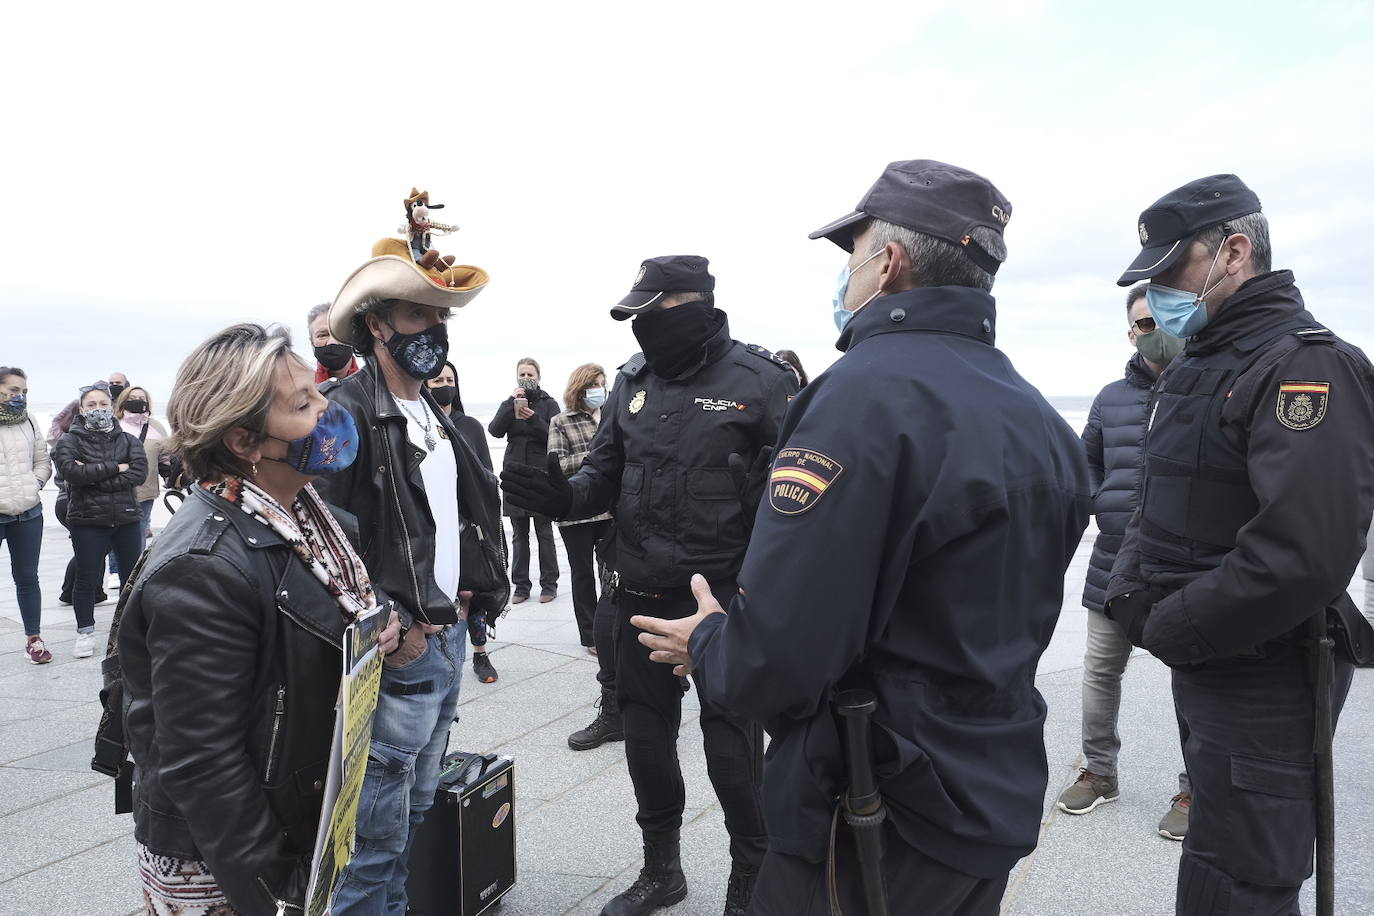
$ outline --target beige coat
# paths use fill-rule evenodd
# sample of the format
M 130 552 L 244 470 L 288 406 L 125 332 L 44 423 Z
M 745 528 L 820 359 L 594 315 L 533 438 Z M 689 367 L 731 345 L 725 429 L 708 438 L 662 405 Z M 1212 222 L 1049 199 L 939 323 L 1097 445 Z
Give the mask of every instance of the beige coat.
M 45 439 L 38 431 L 30 417 L 18 423 L 0 426 L 0 515 L 16 516 L 32 508 L 40 503 L 39 490 L 51 476 L 52 468 Z
M 161 490 L 161 483 L 158 464 L 161 455 L 165 448 L 167 432 L 162 423 L 150 417 L 148 423 L 151 428 L 161 433 L 162 438 L 156 440 L 151 434 L 141 442 L 148 462 L 148 472 L 145 481 L 137 487 L 135 492 L 136 500 L 140 503 L 157 498 Z M 138 432 L 129 430 L 128 426 L 121 426 L 123 430 L 138 439 Z

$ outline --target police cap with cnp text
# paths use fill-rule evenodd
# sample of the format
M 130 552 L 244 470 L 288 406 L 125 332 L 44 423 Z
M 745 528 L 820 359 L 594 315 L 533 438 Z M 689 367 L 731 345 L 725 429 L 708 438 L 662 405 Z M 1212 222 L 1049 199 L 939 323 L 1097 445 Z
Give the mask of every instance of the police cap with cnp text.
M 869 218 L 875 218 L 961 246 L 968 257 L 986 272 L 995 274 L 1001 263 L 972 238 L 972 230 L 981 226 L 1000 236 L 1011 215 L 1011 204 L 991 182 L 974 172 L 935 160 L 909 160 L 890 163 L 852 212 L 811 233 L 810 239 L 827 238 L 846 251 L 854 251 L 853 232 L 858 224 Z
M 714 290 L 715 279 L 708 271 L 709 262 L 707 258 L 693 255 L 656 256 L 643 261 L 636 276 L 630 292 L 611 311 L 611 316 L 618 321 L 652 310 L 666 292 L 709 292 Z
M 1128 286 L 1139 281 L 1149 279 L 1169 269 L 1187 249 L 1190 242 L 1200 231 L 1236 218 L 1261 211 L 1260 199 L 1235 174 L 1220 174 L 1198 179 L 1168 193 L 1140 214 L 1137 230 L 1142 250 L 1117 281 L 1119 286 Z

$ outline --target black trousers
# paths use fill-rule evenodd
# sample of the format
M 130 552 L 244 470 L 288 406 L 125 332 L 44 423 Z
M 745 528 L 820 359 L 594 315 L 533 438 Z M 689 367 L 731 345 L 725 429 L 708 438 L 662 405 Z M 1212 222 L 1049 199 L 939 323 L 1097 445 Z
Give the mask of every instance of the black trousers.
M 75 556 L 76 576 L 73 599 L 78 631 L 94 629 L 94 607 L 96 596 L 100 593 L 107 555 L 113 549 L 119 561 L 121 588 L 134 567 L 143 547 L 143 523 L 139 520 L 112 528 L 74 525 L 70 529 Z
M 629 624 L 629 617 L 640 614 L 675 620 L 696 613 L 696 602 L 687 588 L 666 591 L 623 583 L 618 593 L 617 690 L 624 724 L 626 758 L 638 805 L 637 821 L 642 831 L 660 833 L 679 829 L 685 805 L 685 789 L 677 752 L 682 696 L 687 688 L 685 679 L 673 674 L 671 666 L 648 660 L 648 650 L 636 638 L 641 631 Z M 701 722 L 708 774 L 723 809 L 733 862 L 755 870 L 762 862 L 767 842 L 761 799 L 762 757 L 762 728 L 709 703 L 698 691 L 701 703 Z M 734 581 L 713 582 L 713 593 L 726 608 L 737 589 Z
M 1182 846 L 1175 911 L 1182 916 L 1287 916 L 1299 913 L 1298 896 L 1303 882 L 1312 874 L 1315 837 L 1314 768 L 1312 758 L 1314 712 L 1311 661 L 1297 642 L 1282 645 L 1265 658 L 1231 658 L 1208 663 L 1197 669 L 1173 671 L 1173 690 L 1185 764 L 1193 788 L 1188 833 Z M 1333 728 L 1350 686 L 1354 668 L 1337 660 L 1332 691 Z
M 551 520 L 545 516 L 525 516 L 511 517 L 512 531 L 512 583 L 515 594 L 528 596 L 531 592 L 529 536 L 532 518 L 538 545 L 540 591 L 551 593 L 556 591 L 560 572 L 553 537 Z
M 603 585 L 603 590 L 594 610 L 593 629 L 594 644 L 597 650 L 598 671 L 597 680 L 604 690 L 617 691 L 616 667 L 617 669 L 616 631 L 618 623 L 618 609 L 614 590 Z
M 890 914 L 919 913 L 923 916 L 997 916 L 1008 877 L 985 879 L 963 873 L 931 858 L 902 841 L 889 821 L 884 826 L 884 849 L 882 868 Z M 765 858 L 753 892 L 750 916 L 830 916 L 825 862 L 816 863 L 770 850 Z M 866 911 L 864 892 L 853 841 L 846 827 L 842 826 L 837 837 L 836 860 L 836 888 L 842 911 L 847 916 L 862 916 Z
M 613 524 L 608 518 L 597 521 L 560 526 L 558 530 L 565 546 L 571 579 L 574 614 L 582 647 L 594 646 L 594 615 L 597 602 L 597 587 L 598 581 L 595 559 L 595 546 Z

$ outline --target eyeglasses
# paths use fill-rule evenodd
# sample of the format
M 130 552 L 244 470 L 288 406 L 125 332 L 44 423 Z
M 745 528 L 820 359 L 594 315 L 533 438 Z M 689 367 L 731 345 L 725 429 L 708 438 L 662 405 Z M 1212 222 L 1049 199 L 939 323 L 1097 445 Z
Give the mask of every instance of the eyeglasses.
M 1139 334 L 1147 334 L 1153 332 L 1157 327 L 1155 319 L 1150 316 L 1146 316 L 1131 323 L 1131 325 Z

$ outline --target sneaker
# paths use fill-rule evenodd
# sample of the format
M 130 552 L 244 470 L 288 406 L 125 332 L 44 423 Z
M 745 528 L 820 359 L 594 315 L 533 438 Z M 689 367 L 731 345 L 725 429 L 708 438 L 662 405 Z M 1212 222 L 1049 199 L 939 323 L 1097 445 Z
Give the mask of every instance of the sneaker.
M 78 634 L 73 646 L 72 653 L 75 658 L 88 658 L 94 655 L 94 634 Z
M 1086 814 L 1102 804 L 1116 801 L 1119 797 L 1117 778 L 1101 776 L 1082 769 L 1077 780 L 1062 792 L 1055 806 L 1060 810 L 1075 815 Z
M 1173 797 L 1170 808 L 1158 825 L 1158 834 L 1166 839 L 1181 841 L 1185 838 L 1188 830 L 1189 814 L 1191 803 L 1191 794 L 1186 792 L 1180 792 Z
M 499 678 L 487 652 L 473 652 L 473 670 L 481 683 L 493 683 Z
M 36 665 L 46 664 L 52 661 L 53 656 L 47 649 L 39 635 L 27 637 L 26 652 L 29 662 Z

